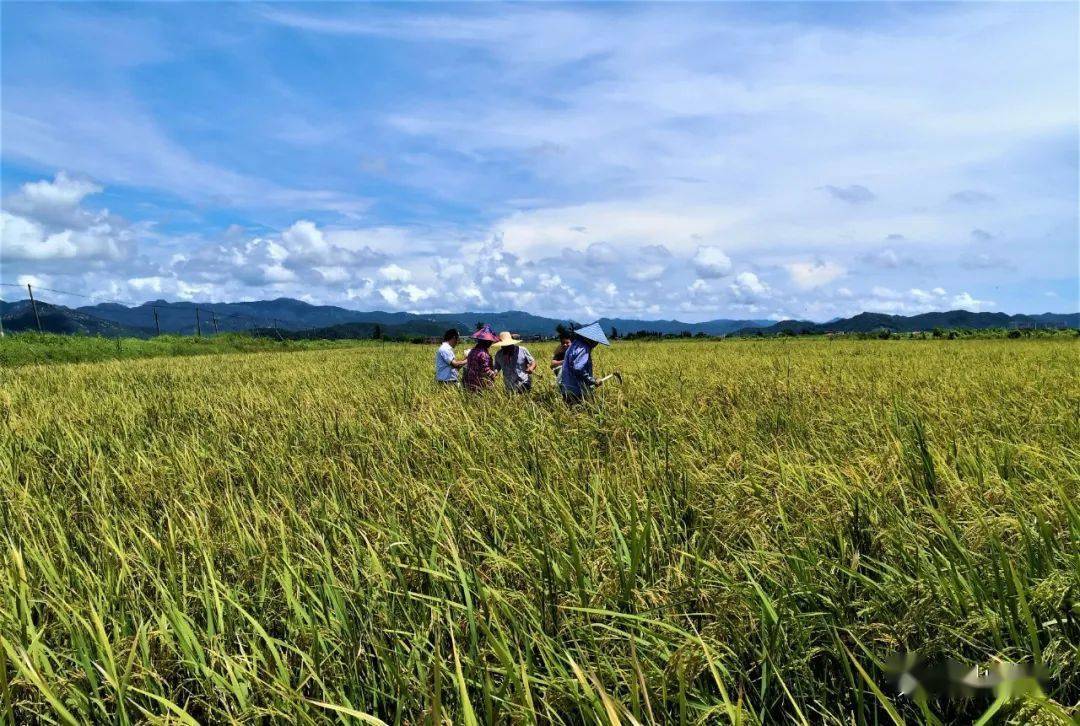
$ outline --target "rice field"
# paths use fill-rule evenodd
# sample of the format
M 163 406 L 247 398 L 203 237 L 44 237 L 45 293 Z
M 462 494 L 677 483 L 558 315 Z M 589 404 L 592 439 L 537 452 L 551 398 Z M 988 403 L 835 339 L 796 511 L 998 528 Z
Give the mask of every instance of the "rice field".
M 29 723 L 779 723 L 1066 723 L 1080 715 L 1080 346 L 1070 341 L 836 341 L 791 340 L 625 343 L 598 352 L 597 373 L 622 370 L 626 384 L 606 386 L 591 405 L 572 411 L 560 403 L 549 375 L 538 377 L 532 396 L 466 395 L 431 384 L 433 348 L 365 342 L 347 349 L 126 360 L 0 369 L 0 722 Z M 902 696 L 886 665 L 901 652 L 986 667 L 1000 661 L 1038 666 L 1045 677 L 953 699 L 920 691 Z M 540 344 L 532 350 L 544 361 L 552 346 Z

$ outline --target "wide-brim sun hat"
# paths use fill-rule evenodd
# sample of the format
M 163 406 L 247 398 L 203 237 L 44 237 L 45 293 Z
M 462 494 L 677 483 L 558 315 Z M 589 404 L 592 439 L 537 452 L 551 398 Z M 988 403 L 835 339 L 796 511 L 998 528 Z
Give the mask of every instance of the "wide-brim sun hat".
M 470 335 L 471 338 L 480 341 L 496 342 L 500 339 L 494 333 L 489 325 L 485 324 L 479 329 Z
M 520 341 L 513 336 L 509 331 L 503 331 L 499 333 L 498 340 L 491 346 L 491 350 L 497 350 L 506 347 L 518 345 Z
M 586 339 L 603 345 L 610 346 L 610 343 L 598 321 L 591 324 L 583 326 L 574 330 L 574 334 Z

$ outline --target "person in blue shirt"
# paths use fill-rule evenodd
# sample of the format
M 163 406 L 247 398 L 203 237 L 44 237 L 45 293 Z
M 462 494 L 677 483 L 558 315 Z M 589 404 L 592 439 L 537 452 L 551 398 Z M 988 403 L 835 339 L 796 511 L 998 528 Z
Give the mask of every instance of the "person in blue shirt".
M 463 359 L 457 359 L 454 349 L 460 339 L 457 329 L 448 329 L 443 336 L 443 342 L 436 352 L 435 361 L 435 380 L 439 383 L 453 385 L 458 384 L 458 369 L 463 368 L 467 362 Z
M 591 394 L 594 389 L 603 384 L 593 376 L 592 351 L 598 345 L 611 345 L 598 322 L 573 331 L 571 343 L 565 352 L 560 381 L 560 385 L 564 399 L 569 403 L 579 403 Z

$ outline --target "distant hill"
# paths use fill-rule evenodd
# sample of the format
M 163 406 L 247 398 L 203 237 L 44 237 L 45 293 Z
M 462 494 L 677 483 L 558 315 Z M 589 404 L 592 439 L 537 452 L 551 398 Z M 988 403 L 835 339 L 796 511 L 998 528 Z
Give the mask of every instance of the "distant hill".
M 203 333 L 213 332 L 215 323 L 219 331 L 244 331 L 259 327 L 293 330 L 318 328 L 352 322 L 370 322 L 405 323 L 405 319 L 395 320 L 375 319 L 366 314 L 334 306 L 313 305 L 289 298 L 280 298 L 275 300 L 232 303 L 208 303 L 152 301 L 131 307 L 113 303 L 105 303 L 77 308 L 80 312 L 131 327 L 143 327 L 155 330 L 155 310 L 162 333 L 194 334 L 199 326 Z M 199 311 L 197 324 L 196 307 Z
M 741 320 L 719 319 L 696 323 L 687 323 L 675 320 L 647 320 L 612 318 L 601 318 L 600 322 L 602 327 L 609 332 L 613 326 L 622 334 L 645 330 L 670 335 L 676 335 L 682 333 L 703 333 L 714 336 L 725 335 L 737 330 L 745 328 L 756 328 L 770 325 L 773 321 L 765 320 Z
M 162 333 L 190 335 L 199 330 L 205 335 L 215 332 L 248 331 L 299 338 L 340 338 L 371 337 L 377 324 L 386 337 L 436 336 L 452 326 L 464 333 L 472 331 L 478 321 L 488 322 L 496 331 L 507 330 L 526 336 L 551 336 L 561 321 L 521 311 L 414 314 L 405 312 L 359 311 L 328 305 L 314 305 L 289 298 L 231 303 L 207 303 L 152 301 L 135 306 L 106 303 L 72 309 L 39 301 L 38 308 L 46 332 L 108 336 L 151 337 L 156 333 L 155 314 Z M 777 321 L 720 319 L 696 323 L 668 320 L 601 318 L 600 323 L 608 333 L 614 327 L 623 335 L 643 331 L 672 335 L 703 333 L 709 335 L 773 335 L 787 332 L 796 334 L 887 331 L 900 332 L 928 331 L 939 328 L 1080 327 L 1080 314 L 1009 315 L 1004 313 L 976 313 L 958 310 L 909 316 L 864 313 L 823 323 L 794 320 Z M 0 302 L 0 316 L 6 331 L 37 330 L 36 322 L 28 299 L 10 303 Z
M 439 313 L 419 314 L 403 312 L 359 311 L 328 305 L 315 305 L 289 298 L 269 300 L 229 303 L 207 303 L 151 301 L 132 307 L 111 303 L 80 307 L 77 311 L 130 327 L 155 329 L 154 310 L 158 315 L 158 322 L 163 333 L 193 334 L 196 329 L 195 307 L 198 308 L 203 333 L 212 332 L 215 320 L 219 331 L 250 330 L 254 328 L 276 328 L 280 330 L 310 330 L 354 323 L 377 323 L 383 326 L 400 326 L 402 330 L 434 330 L 433 325 L 444 330 L 451 326 L 468 333 L 482 320 L 497 330 L 509 330 L 524 335 L 552 335 L 560 320 L 534 315 L 523 311 Z M 686 323 L 674 320 L 649 320 L 614 318 L 601 318 L 601 325 L 608 331 L 613 327 L 624 333 L 647 330 L 670 334 L 685 332 L 721 335 L 743 328 L 770 324 L 768 320 L 735 320 L 721 319 L 697 323 Z
M 65 307 L 39 301 L 37 307 L 42 332 L 65 334 L 98 335 L 109 337 L 147 337 L 155 332 L 152 328 L 148 330 L 122 325 L 115 322 L 90 315 Z M 11 303 L 0 301 L 0 318 L 5 332 L 38 331 L 38 326 L 33 307 L 28 299 Z
M 850 333 L 866 333 L 884 330 L 892 332 L 908 332 L 931 331 L 936 328 L 947 329 L 984 329 L 993 328 L 1040 327 L 1080 328 L 1080 313 L 1065 314 L 1047 313 L 1033 315 L 980 312 L 955 310 L 944 312 L 933 312 L 910 316 L 903 316 L 864 312 L 848 318 L 840 318 L 824 323 L 815 323 L 811 321 L 785 320 L 766 327 L 745 328 L 735 331 L 734 335 L 774 335 L 786 332 L 798 334 Z

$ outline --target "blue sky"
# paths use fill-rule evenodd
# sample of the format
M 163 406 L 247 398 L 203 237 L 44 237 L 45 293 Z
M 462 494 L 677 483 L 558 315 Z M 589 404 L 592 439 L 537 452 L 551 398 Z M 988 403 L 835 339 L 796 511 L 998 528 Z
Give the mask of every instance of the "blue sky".
M 559 317 L 828 318 L 868 310 L 906 314 L 952 308 L 1033 312 L 1078 310 L 1078 12 L 1076 4 L 247 4 L 2 4 L 0 145 L 3 210 L 0 281 L 69 290 L 100 300 L 192 299 L 222 301 L 286 296 L 362 309 L 430 311 L 520 309 Z

